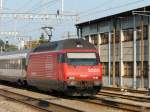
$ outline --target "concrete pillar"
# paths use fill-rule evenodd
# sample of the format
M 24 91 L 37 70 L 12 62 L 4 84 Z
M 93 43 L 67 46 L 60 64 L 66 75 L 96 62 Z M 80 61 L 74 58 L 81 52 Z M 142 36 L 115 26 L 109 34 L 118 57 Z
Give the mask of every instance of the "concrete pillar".
M 134 32 L 133 43 L 134 51 L 133 49 L 134 53 L 134 58 L 133 56 L 134 60 L 133 58 L 134 62 L 134 69 L 133 82 L 133 88 L 136 89 L 136 78 L 137 70 L 135 69 L 137 69 L 136 56 L 136 40 L 137 34 L 136 25 L 135 14 L 134 17 L 134 21 L 133 19 L 134 23 Z
M 120 64 L 119 62 L 120 66 L 120 86 L 123 87 L 123 80 L 124 70 L 123 57 L 123 49 L 122 42 L 124 39 L 123 30 L 121 28 L 120 33 Z
M 140 44 L 141 46 L 140 45 L 141 53 L 141 84 L 140 85 L 141 89 L 144 89 L 144 18 L 142 15 L 140 24 L 141 26 L 141 39 Z
M 99 54 L 100 56 L 100 48 L 101 40 L 101 36 L 102 35 L 98 34 L 98 41 L 97 46 Z
M 89 42 L 92 43 L 91 35 L 89 35 Z
M 113 81 L 112 80 L 113 84 L 113 87 L 116 87 L 116 21 L 114 18 L 113 23 L 113 40 L 112 49 L 113 63 L 113 67 L 112 65 L 113 71 L 112 70 L 113 73 L 113 79 L 112 77 Z
M 148 88 L 150 88 L 150 18 L 149 16 L 149 20 L 148 31 Z
M 108 78 L 109 86 L 111 86 L 111 76 L 110 78 L 111 74 L 111 30 L 109 33 L 108 46 Z

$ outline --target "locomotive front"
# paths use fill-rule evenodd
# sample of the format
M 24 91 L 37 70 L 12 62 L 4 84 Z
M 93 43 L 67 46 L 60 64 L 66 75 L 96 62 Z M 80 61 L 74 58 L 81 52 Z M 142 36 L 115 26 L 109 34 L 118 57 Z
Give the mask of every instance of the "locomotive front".
M 66 60 L 66 64 L 64 66 L 64 70 L 66 85 L 66 89 L 68 94 L 76 96 L 89 96 L 97 94 L 100 90 L 102 85 L 102 70 L 101 65 L 100 63 L 98 53 L 97 55 L 96 51 L 84 51 L 84 49 L 81 53 L 81 51 L 67 52 L 65 56 Z

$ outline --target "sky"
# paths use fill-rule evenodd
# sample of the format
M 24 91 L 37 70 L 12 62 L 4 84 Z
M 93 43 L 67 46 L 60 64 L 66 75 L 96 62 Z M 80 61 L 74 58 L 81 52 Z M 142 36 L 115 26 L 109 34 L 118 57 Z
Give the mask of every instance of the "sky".
M 58 40 L 66 38 L 67 32 L 70 32 L 70 34 L 76 34 L 76 30 L 75 25 L 77 23 L 76 18 L 61 20 L 63 19 L 54 19 L 46 21 L 40 20 L 31 20 L 21 19 L 17 20 L 12 18 L 1 18 L 0 21 L 0 31 L 3 32 L 17 31 L 22 36 L 24 40 L 33 40 L 38 39 L 42 32 L 43 32 L 40 28 L 44 26 L 50 26 L 54 27 L 52 40 Z M 85 21 L 97 18 L 108 9 L 109 10 L 113 9 L 113 8 L 121 5 L 122 6 L 128 8 L 128 6 L 125 6 L 128 2 L 133 4 L 134 3 L 143 1 L 145 2 L 150 1 L 150 0 L 128 0 L 130 1 L 124 0 L 64 0 L 64 13 L 78 14 L 79 16 L 79 21 Z M 45 13 L 54 14 L 59 10 L 61 9 L 61 0 L 3 0 L 3 8 L 0 13 L 20 13 L 24 12 L 29 13 Z M 12 44 L 13 43 L 17 44 L 18 40 L 18 38 L 13 36 L 5 35 L 1 35 L 1 38 L 5 40 L 9 40 Z M 116 10 L 118 10 L 117 7 Z

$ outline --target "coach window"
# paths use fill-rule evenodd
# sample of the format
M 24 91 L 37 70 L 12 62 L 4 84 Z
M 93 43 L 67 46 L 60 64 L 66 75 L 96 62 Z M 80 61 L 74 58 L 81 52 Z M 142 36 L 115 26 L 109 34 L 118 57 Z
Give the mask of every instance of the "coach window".
M 8 64 L 9 66 L 8 60 L 6 60 L 6 69 L 8 69 Z

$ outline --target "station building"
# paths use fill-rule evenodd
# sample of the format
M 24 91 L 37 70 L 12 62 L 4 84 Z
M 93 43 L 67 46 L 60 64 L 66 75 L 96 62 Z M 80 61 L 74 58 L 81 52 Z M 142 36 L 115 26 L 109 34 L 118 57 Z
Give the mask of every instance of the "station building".
M 150 88 L 150 1 L 146 2 L 144 1 L 146 0 L 141 0 L 141 1 L 131 4 L 120 5 L 120 6 L 109 9 L 100 13 L 99 17 L 95 19 L 89 20 L 76 24 L 77 29 L 81 37 L 86 40 L 95 45 L 100 55 L 101 65 L 102 63 L 103 85 L 106 86 L 111 86 L 124 88 L 139 89 L 146 89 Z

